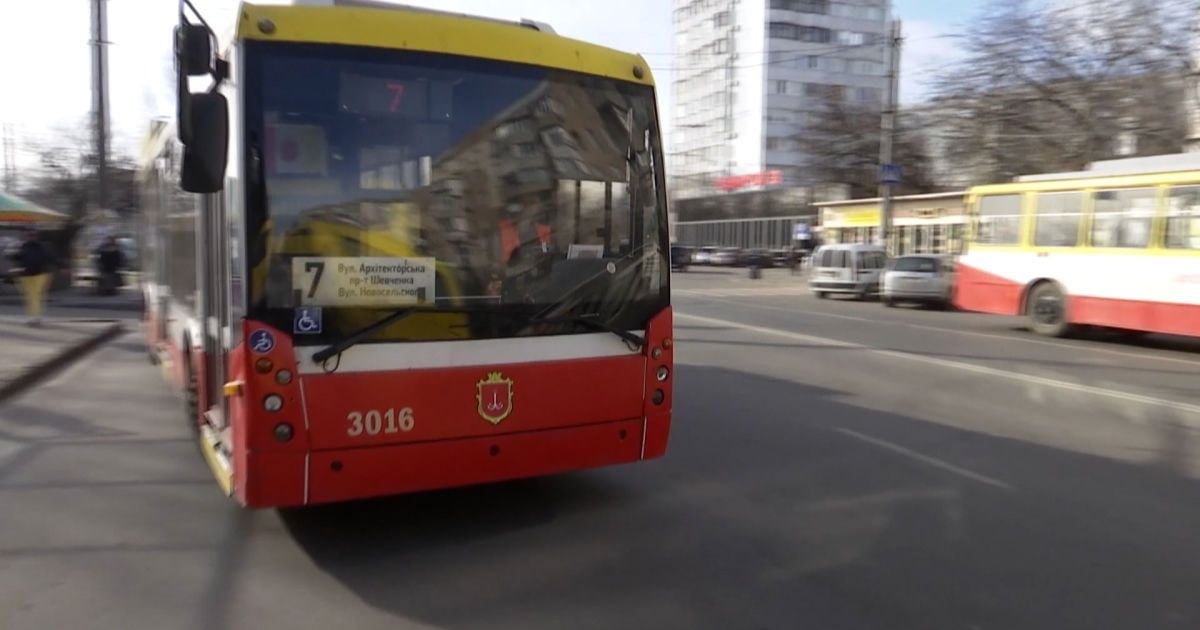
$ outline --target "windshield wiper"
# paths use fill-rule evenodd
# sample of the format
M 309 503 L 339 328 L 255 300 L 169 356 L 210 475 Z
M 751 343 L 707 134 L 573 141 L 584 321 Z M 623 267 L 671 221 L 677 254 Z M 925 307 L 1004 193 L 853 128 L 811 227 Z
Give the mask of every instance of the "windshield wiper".
M 370 324 L 357 331 L 349 334 L 313 354 L 312 358 L 314 362 L 321 363 L 339 354 L 382 329 L 394 323 L 402 320 L 418 312 L 429 312 L 433 310 L 417 307 L 402 307 L 377 321 Z
M 646 344 L 645 338 L 628 330 L 615 326 L 595 314 L 581 314 L 579 315 L 572 315 L 537 317 L 530 319 L 529 324 L 539 324 L 543 323 L 552 324 L 560 323 L 581 325 L 596 330 L 611 333 L 619 337 L 636 350 L 642 350 Z

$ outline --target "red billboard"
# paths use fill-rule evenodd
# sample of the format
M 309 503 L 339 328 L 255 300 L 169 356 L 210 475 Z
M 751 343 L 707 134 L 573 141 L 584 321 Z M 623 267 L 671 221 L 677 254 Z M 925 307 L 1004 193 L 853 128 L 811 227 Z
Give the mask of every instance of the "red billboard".
M 743 175 L 738 175 L 719 178 L 716 183 L 717 187 L 724 191 L 732 191 L 744 188 L 760 186 L 777 185 L 782 183 L 782 173 L 778 170 L 772 170 L 763 172 Z

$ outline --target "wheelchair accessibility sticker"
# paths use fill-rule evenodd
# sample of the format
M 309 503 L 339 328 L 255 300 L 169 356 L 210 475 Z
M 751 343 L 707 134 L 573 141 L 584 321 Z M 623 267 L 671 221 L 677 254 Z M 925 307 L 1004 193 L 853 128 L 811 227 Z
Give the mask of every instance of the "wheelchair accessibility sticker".
M 253 352 L 260 354 L 264 354 L 268 353 L 274 348 L 275 342 L 273 335 L 269 331 L 260 329 L 253 332 L 248 338 L 249 344 Z
M 322 331 L 322 311 L 321 307 L 311 307 L 306 307 L 296 308 L 294 312 L 294 323 L 293 330 L 294 334 L 320 334 Z

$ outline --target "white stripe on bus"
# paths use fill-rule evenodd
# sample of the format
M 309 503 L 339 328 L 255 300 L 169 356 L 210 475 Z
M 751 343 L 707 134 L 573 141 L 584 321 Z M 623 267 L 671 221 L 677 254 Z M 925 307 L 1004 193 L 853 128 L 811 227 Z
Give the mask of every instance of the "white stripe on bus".
M 344 351 L 340 359 L 332 358 L 328 362 L 331 367 L 337 366 L 337 373 L 342 373 L 496 365 L 636 355 L 639 351 L 630 349 L 624 340 L 608 332 L 597 333 L 488 339 L 418 342 L 364 343 Z M 299 374 L 324 374 L 323 366 L 313 361 L 311 357 L 325 346 L 298 346 L 295 351 Z M 632 331 L 640 335 L 644 331 Z

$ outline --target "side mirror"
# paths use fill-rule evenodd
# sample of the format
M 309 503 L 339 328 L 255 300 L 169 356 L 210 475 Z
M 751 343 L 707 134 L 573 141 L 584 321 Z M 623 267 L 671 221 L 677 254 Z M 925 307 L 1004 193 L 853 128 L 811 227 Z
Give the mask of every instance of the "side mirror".
M 181 186 L 186 192 L 207 194 L 222 191 L 228 156 L 228 105 L 225 97 L 217 93 L 197 93 L 187 95 L 188 127 L 190 131 L 190 142 L 184 146 L 183 159 L 181 170 Z
M 198 24 L 181 24 L 175 28 L 175 54 L 177 62 L 177 71 L 180 75 L 189 77 L 209 75 L 213 69 L 213 47 L 212 34 L 206 25 Z

